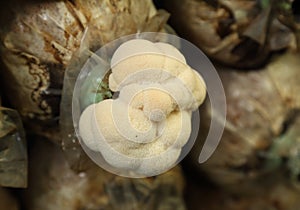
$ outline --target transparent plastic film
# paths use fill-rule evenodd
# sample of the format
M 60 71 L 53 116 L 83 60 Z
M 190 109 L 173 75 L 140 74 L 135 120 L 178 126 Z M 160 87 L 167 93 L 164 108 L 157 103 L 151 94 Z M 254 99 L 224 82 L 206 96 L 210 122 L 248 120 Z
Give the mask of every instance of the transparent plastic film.
M 186 41 L 174 35 L 148 32 L 122 37 L 103 46 L 88 58 L 82 67 L 74 87 L 72 107 L 73 121 L 76 133 L 83 149 L 90 158 L 101 167 L 110 172 L 123 176 L 137 178 L 158 175 L 170 169 L 180 162 L 189 152 L 197 137 L 200 125 L 200 116 L 197 108 L 204 100 L 207 86 L 210 91 L 209 96 L 211 100 L 219 99 L 219 107 L 212 103 L 213 109 L 219 111 L 218 119 L 220 124 L 225 121 L 225 100 L 220 100 L 218 94 L 222 95 L 222 85 L 218 84 L 216 92 L 211 92 L 215 81 L 221 82 L 213 78 L 218 76 L 217 73 L 210 73 L 215 69 L 202 52 Z M 205 145 L 203 149 L 206 153 L 199 157 L 209 158 L 217 144 L 223 130 L 219 127 L 212 126 L 215 132 L 213 137 L 209 137 L 210 145 Z M 207 84 L 206 79 L 213 82 Z

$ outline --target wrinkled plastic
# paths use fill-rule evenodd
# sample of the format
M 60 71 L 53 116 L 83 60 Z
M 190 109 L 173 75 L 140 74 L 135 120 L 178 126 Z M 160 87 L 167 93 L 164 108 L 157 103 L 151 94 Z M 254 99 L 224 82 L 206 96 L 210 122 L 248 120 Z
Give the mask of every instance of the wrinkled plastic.
M 4 65 L 0 72 L 5 92 L 9 102 L 20 114 L 30 132 L 44 136 L 60 144 L 60 137 L 57 129 L 62 90 L 65 70 L 68 66 L 72 57 L 82 46 L 88 28 L 89 35 L 85 42 L 91 50 L 97 49 L 106 43 L 122 36 L 144 31 L 163 31 L 169 14 L 162 10 L 156 10 L 151 0 L 141 1 L 137 0 L 129 1 L 124 0 L 118 1 L 114 0 L 110 1 L 87 1 L 79 0 L 71 1 L 14 0 L 1 2 L 0 23 L 0 46 L 1 58 Z
M 140 179 L 130 179 L 116 176 L 103 170 L 89 160 L 84 165 L 89 169 L 80 173 L 75 172 L 69 168 L 68 162 L 60 149 L 56 146 L 49 142 L 37 140 L 34 144 L 30 153 L 31 162 L 30 169 L 29 185 L 27 189 L 23 191 L 24 202 L 26 209 L 35 210 L 61 210 L 74 210 L 83 209 L 90 210 L 103 209 L 107 210 L 132 209 L 150 209 L 148 210 L 161 209 L 185 210 L 184 202 L 182 197 L 183 189 L 183 177 L 180 168 L 176 167 L 167 173 L 154 178 Z
M 151 0 L 142 1 L 138 0 L 128 1 L 124 0 L 118 1 L 114 0 L 110 1 L 89 1 L 79 0 L 71 1 L 13 0 L 1 2 L 0 22 L 1 26 L 0 33 L 0 49 L 3 66 L 0 71 L 1 79 L 5 90 L 3 94 L 7 97 L 9 103 L 19 112 L 26 127 L 28 133 L 44 137 L 60 145 L 69 152 L 74 164 L 81 165 L 76 160 L 81 157 L 81 152 L 77 150 L 77 146 L 71 127 L 72 121 L 67 97 L 72 97 L 72 78 L 76 76 L 76 66 L 71 68 L 69 64 L 74 65 L 73 61 L 80 57 L 78 53 L 82 49 L 94 50 L 119 37 L 126 35 L 144 31 L 163 31 L 169 15 L 165 10 L 156 10 Z M 73 166 L 79 170 L 81 166 Z M 65 73 L 67 67 L 70 72 Z M 60 120 L 61 130 L 58 125 Z
M 171 13 L 170 22 L 171 26 L 182 36 L 195 44 L 211 58 L 225 65 L 241 69 L 245 68 L 250 69 L 262 67 L 267 61 L 272 52 L 290 48 L 296 48 L 300 49 L 299 34 L 300 28 L 296 21 L 296 12 L 294 16 L 291 10 L 291 1 L 276 1 L 236 0 L 232 1 L 226 0 L 207 1 L 203 0 L 162 0 L 164 7 Z M 295 8 L 296 11 L 300 8 Z
M 205 164 L 196 166 L 206 172 L 212 180 L 230 191 L 256 194 L 264 187 L 268 187 L 272 183 L 283 183 L 287 182 L 294 185 L 299 185 L 299 166 L 300 168 L 299 115 L 300 106 L 299 93 L 300 89 L 299 53 L 288 52 L 274 57 L 270 63 L 259 71 L 240 72 L 218 66 L 217 68 L 224 86 L 227 103 L 227 120 L 224 133 L 219 146 L 211 158 Z M 208 101 L 203 110 L 201 119 L 204 123 L 203 130 L 207 129 L 211 113 Z M 199 136 L 198 144 L 193 154 L 194 160 L 196 159 L 201 143 L 201 136 Z M 274 176 L 275 174 L 282 175 L 281 177 Z
M 19 114 L 14 110 L 0 107 L 0 186 L 23 188 L 27 186 L 27 161 L 28 163 L 26 146 L 25 135 Z

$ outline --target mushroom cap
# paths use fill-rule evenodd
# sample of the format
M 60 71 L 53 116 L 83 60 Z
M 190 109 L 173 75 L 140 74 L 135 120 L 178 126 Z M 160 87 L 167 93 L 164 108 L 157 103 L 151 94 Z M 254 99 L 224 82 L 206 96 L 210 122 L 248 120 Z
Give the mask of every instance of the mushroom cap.
M 154 125 L 150 128 L 155 131 L 151 142 L 142 144 L 138 142 L 135 142 L 127 138 L 127 134 L 121 133 L 116 125 L 115 120 L 111 112 L 113 109 L 113 103 L 120 103 L 115 100 L 105 100 L 95 105 L 91 105 L 84 111 L 80 120 L 80 134 L 85 144 L 94 151 L 99 151 L 107 162 L 114 167 L 130 170 L 135 170 L 140 173 L 147 174 L 167 169 L 173 166 L 176 162 L 181 152 L 181 148 L 185 145 L 189 138 L 191 130 L 190 112 L 180 111 L 175 112 L 168 117 L 163 124 L 158 125 Z M 130 118 L 133 118 L 135 122 L 141 120 L 140 115 L 135 112 L 129 112 Z M 147 118 L 144 118 L 145 121 L 140 121 L 139 125 L 149 124 Z M 140 137 L 140 130 L 136 130 L 134 134 Z M 135 124 L 132 122 L 130 130 L 134 130 Z M 162 163 L 157 163 L 158 159 L 162 159 L 165 161 L 159 161 Z
M 154 81 L 162 81 L 174 76 L 178 75 L 182 70 L 181 69 L 187 68 L 186 62 L 184 56 L 176 48 L 169 44 L 163 43 L 153 43 L 147 40 L 139 39 L 135 39 L 124 43 L 117 49 L 113 56 L 111 60 L 112 74 L 110 75 L 109 82 L 110 87 L 113 91 L 117 91 L 121 89 L 125 85 L 129 82 Z M 131 80 L 126 79 L 129 75 L 131 76 L 137 72 L 143 72 L 139 78 L 132 81 L 133 77 Z M 163 78 L 160 71 L 164 71 L 169 74 L 164 74 Z M 153 72 L 147 70 L 161 70 Z M 146 69 L 146 73 L 143 73 Z
M 192 69 L 187 65 L 184 57 L 180 52 L 180 51 L 170 44 L 158 42 L 159 43 L 153 43 L 147 40 L 139 39 L 135 39 L 124 43 L 117 49 L 113 56 L 111 61 L 112 73 L 109 78 L 109 87 L 114 91 L 119 91 L 124 87 L 131 84 L 159 83 L 164 84 L 170 80 L 176 78 L 180 79 L 176 83 L 183 83 L 185 87 L 190 93 L 195 100 L 192 106 L 188 107 L 194 111 L 204 100 L 206 93 L 206 85 L 199 73 Z

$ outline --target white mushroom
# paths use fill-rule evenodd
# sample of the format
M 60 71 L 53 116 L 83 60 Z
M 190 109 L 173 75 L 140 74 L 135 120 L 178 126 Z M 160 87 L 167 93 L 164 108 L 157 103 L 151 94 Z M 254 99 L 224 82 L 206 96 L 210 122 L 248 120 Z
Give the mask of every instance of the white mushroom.
M 191 113 L 203 102 L 206 93 L 205 84 L 201 76 L 187 65 L 184 57 L 174 46 L 164 43 L 153 43 L 149 41 L 137 39 L 126 42 L 117 49 L 111 60 L 112 72 L 109 79 L 111 90 L 120 91 L 118 99 L 105 100 L 90 106 L 82 113 L 79 124 L 79 129 L 82 140 L 91 150 L 100 152 L 108 164 L 119 169 L 130 170 L 140 174 L 152 176 L 165 171 L 174 165 L 179 158 L 182 148 L 188 141 L 191 131 Z

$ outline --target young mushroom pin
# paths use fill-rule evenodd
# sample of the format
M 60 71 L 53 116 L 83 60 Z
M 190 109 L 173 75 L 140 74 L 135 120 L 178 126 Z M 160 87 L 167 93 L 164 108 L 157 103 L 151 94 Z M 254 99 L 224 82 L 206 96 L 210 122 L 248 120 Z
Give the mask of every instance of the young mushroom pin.
M 156 175 L 169 169 L 175 164 L 179 157 L 183 146 L 187 143 L 191 133 L 191 114 L 203 103 L 206 93 L 206 87 L 203 79 L 197 72 L 187 65 L 185 58 L 176 48 L 169 44 L 159 42 L 155 43 L 141 39 L 135 39 L 123 43 L 115 52 L 111 60 L 111 66 L 112 72 L 109 78 L 109 87 L 112 91 L 119 92 L 118 98 L 104 100 L 85 109 L 80 118 L 79 127 L 80 135 L 84 144 L 93 151 L 100 152 L 107 163 L 116 168 L 130 171 L 148 176 Z

